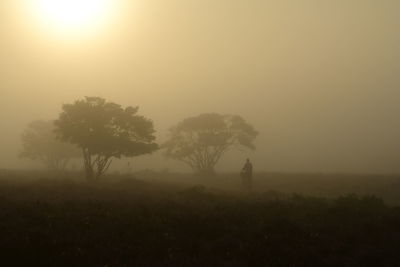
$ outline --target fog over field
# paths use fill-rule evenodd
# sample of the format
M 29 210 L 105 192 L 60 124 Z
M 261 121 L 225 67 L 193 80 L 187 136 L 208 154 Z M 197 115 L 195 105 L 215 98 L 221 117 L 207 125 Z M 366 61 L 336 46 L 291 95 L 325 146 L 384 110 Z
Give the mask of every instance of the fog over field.
M 400 237 L 400 0 L 0 0 L 0 262 L 5 266 L 185 266 L 195 267 L 294 266 L 398 266 Z
M 169 128 L 185 118 L 211 112 L 240 115 L 259 132 L 254 152 L 232 150 L 217 166 L 218 171 L 239 171 L 248 156 L 252 159 L 255 171 L 373 173 L 400 173 L 400 74 L 400 22 L 398 18 L 400 2 L 393 0 L 348 0 L 344 1 L 306 0 L 217 0 L 145 0 L 119 1 L 114 16 L 104 29 L 85 35 L 67 37 L 54 30 L 42 26 L 24 0 L 0 0 L 0 169 L 35 168 L 41 166 L 31 161 L 19 159 L 21 133 L 29 123 L 35 120 L 52 120 L 58 118 L 63 103 L 71 103 L 86 96 L 98 96 L 125 106 L 140 106 L 139 113 L 154 121 L 158 143 L 165 142 Z M 189 171 L 183 164 L 163 158 L 161 151 L 150 155 L 130 159 L 135 170 L 146 169 Z M 112 168 L 117 171 L 121 163 L 115 163 Z

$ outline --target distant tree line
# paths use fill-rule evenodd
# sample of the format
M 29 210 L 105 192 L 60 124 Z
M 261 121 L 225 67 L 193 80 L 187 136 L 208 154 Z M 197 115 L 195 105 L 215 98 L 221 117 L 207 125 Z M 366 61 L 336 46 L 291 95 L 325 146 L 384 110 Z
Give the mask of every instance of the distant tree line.
M 138 107 L 125 107 L 98 97 L 86 97 L 71 104 L 64 104 L 58 118 L 53 121 L 35 121 L 28 126 L 22 135 L 22 143 L 23 149 L 19 156 L 35 160 L 41 160 L 49 169 L 58 170 L 65 170 L 72 159 L 81 157 L 87 180 L 93 181 L 98 179 L 108 170 L 114 158 L 129 157 L 134 157 L 155 152 L 161 148 L 164 152 L 165 156 L 183 162 L 192 168 L 195 173 L 211 175 L 215 173 L 215 166 L 228 150 L 238 147 L 255 150 L 254 141 L 258 134 L 256 130 L 239 115 L 223 115 L 215 113 L 208 113 L 185 119 L 170 129 L 167 141 L 160 145 L 155 142 L 155 131 L 153 121 L 138 114 Z
M 62 142 L 58 140 L 55 131 L 55 126 L 54 121 L 35 121 L 30 123 L 23 133 L 21 138 L 23 147 L 21 153 L 18 155 L 22 158 L 26 158 L 41 161 L 48 169 L 53 170 L 61 171 L 66 169 L 71 159 L 79 157 L 80 153 L 79 149 L 71 144 Z

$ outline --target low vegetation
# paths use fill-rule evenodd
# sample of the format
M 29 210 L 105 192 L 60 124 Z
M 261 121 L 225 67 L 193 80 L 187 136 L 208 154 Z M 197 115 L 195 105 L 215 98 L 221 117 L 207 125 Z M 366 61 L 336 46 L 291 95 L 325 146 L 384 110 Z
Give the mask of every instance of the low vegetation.
M 45 173 L 2 172 L 0 176 L 0 225 L 2 261 L 12 265 L 65 266 L 77 265 L 82 266 L 395 266 L 399 262 L 398 245 L 400 241 L 400 208 L 386 204 L 380 197 L 349 195 L 330 197 L 303 196 L 289 193 L 258 191 L 251 194 L 243 193 L 233 187 L 222 188 L 215 180 L 235 182 L 235 177 L 225 175 L 212 180 L 213 184 L 193 186 L 197 182 L 190 176 L 144 172 L 135 174 L 137 178 L 119 175 L 110 176 L 102 182 L 90 184 L 69 175 L 54 177 Z M 298 175 L 296 179 L 286 177 L 285 183 L 308 180 L 309 189 L 313 187 L 311 178 Z M 374 180 L 377 188 L 384 179 L 376 180 L 370 177 L 363 177 L 367 181 Z M 395 177 L 385 177 L 386 181 L 397 181 Z M 273 178 L 263 177 L 274 186 Z M 186 184 L 178 181 L 187 178 Z M 324 179 L 330 184 L 335 180 Z M 163 182 L 158 182 L 157 177 L 162 178 Z

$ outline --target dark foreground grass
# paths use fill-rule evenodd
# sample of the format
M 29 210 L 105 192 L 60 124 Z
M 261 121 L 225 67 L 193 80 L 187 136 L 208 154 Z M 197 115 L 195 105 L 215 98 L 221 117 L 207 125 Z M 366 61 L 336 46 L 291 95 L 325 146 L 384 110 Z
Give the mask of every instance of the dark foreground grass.
M 127 178 L 97 185 L 87 185 L 69 179 L 59 180 L 45 179 L 16 183 L 4 178 L 0 183 L 0 251 L 2 266 L 398 266 L 400 259 L 400 208 L 385 205 L 381 199 L 372 196 L 360 197 L 352 195 L 330 199 L 260 192 L 249 194 L 211 190 L 201 186 L 191 187 L 168 185 Z

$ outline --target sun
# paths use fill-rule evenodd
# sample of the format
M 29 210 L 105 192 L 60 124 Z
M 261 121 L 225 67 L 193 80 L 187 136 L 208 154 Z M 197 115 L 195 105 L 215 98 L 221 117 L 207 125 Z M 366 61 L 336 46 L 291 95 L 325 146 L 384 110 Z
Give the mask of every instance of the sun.
M 58 33 L 84 33 L 93 30 L 97 27 L 99 27 L 110 17 L 113 6 L 116 0 L 32 0 L 33 7 L 37 16 L 41 22 Z

